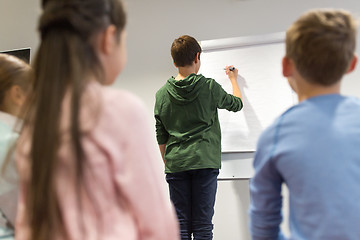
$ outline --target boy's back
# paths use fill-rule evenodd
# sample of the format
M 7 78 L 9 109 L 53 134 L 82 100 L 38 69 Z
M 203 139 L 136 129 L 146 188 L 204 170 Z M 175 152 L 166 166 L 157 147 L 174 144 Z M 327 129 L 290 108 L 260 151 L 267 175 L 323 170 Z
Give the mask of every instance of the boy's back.
M 261 175 L 254 179 L 252 192 L 265 192 L 270 185 L 261 184 L 264 180 L 276 183 L 286 182 L 290 192 L 290 218 L 293 239 L 360 239 L 360 231 L 353 231 L 358 228 L 360 220 L 360 189 L 358 185 L 360 181 L 360 153 L 359 149 L 360 143 L 360 100 L 334 94 L 314 97 L 309 99 L 290 109 L 281 116 L 261 137 L 259 145 L 267 147 L 258 149 L 255 165 L 260 166 L 257 170 Z M 262 197 L 253 199 L 255 205 L 262 206 L 273 203 L 274 209 L 281 209 L 280 188 L 265 199 L 272 199 L 266 202 Z M 271 218 L 280 220 L 278 212 L 274 212 L 265 216 L 257 215 L 258 225 L 266 224 L 267 220 Z M 271 174 L 275 172 L 279 174 Z
M 220 169 L 221 149 L 221 135 L 217 109 L 222 108 L 232 111 L 239 111 L 242 107 L 241 101 L 231 95 L 227 94 L 215 80 L 207 78 L 201 75 L 192 74 L 182 80 L 177 80 L 170 78 L 164 86 L 158 91 L 156 95 L 155 116 L 157 120 L 157 133 L 158 141 L 162 142 L 166 140 L 167 144 L 165 172 L 179 172 L 194 169 L 211 168 Z
M 194 37 L 184 35 L 174 40 L 171 47 L 171 53 L 174 64 L 178 69 L 178 75 L 167 80 L 166 84 L 157 92 L 154 112 L 156 121 L 156 135 L 162 157 L 165 164 L 166 180 L 169 185 L 170 197 L 175 207 L 179 222 L 181 239 L 184 240 L 195 239 L 211 240 L 213 236 L 213 226 L 212 222 L 217 186 L 217 179 L 221 162 L 221 135 L 217 109 L 222 108 L 231 111 L 238 111 L 242 108 L 241 93 L 237 81 L 238 71 L 235 67 L 227 66 L 226 71 L 233 88 L 233 95 L 226 93 L 219 84 L 214 81 L 197 74 L 200 68 L 200 61 L 201 47 Z

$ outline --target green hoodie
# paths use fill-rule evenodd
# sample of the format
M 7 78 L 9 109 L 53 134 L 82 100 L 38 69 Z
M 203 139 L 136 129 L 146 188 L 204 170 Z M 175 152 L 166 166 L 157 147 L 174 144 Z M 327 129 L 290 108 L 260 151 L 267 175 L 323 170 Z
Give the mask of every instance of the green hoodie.
M 156 94 L 156 100 L 154 112 L 156 123 L 156 132 L 157 140 L 159 145 L 166 144 L 165 157 L 165 173 L 171 173 L 197 169 L 212 168 L 219 169 L 221 166 L 221 133 L 217 110 L 218 108 L 236 112 L 241 110 L 243 105 L 241 99 L 232 95 L 227 93 L 215 80 L 207 78 L 201 75 L 192 74 L 182 80 L 175 80 L 172 76 Z

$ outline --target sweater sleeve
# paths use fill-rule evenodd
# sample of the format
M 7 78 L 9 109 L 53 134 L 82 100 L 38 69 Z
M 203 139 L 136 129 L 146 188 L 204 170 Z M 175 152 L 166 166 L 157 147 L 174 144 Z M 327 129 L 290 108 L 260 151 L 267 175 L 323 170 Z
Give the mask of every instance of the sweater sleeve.
M 169 134 L 165 128 L 164 124 L 163 124 L 160 116 L 161 108 L 160 97 L 158 93 L 156 95 L 156 100 L 154 110 L 155 123 L 156 131 L 156 138 L 159 145 L 166 144 L 169 137 Z
M 241 99 L 240 98 L 227 93 L 222 87 L 221 85 L 214 80 L 212 82 L 212 93 L 216 100 L 217 104 L 217 108 L 222 109 L 226 109 L 226 110 L 235 112 L 239 111 L 243 108 L 243 104 Z
M 128 132 L 126 141 L 123 151 L 123 157 L 125 160 L 120 165 L 116 165 L 115 174 L 116 183 L 120 191 L 126 199 L 138 225 L 139 233 L 139 239 L 148 240 L 160 240 L 179 239 L 179 233 L 176 215 L 169 199 L 166 194 L 166 188 L 162 170 L 162 161 L 152 133 L 150 127 L 144 106 L 138 99 L 132 99 L 132 105 L 127 110 L 127 117 L 126 132 Z
M 276 146 L 276 129 L 271 127 L 262 134 L 259 141 L 254 159 L 254 164 L 255 173 L 250 182 L 251 203 L 250 208 L 250 229 L 253 240 L 277 240 L 284 239 L 280 231 L 280 224 L 282 220 L 281 210 L 282 208 L 282 203 L 281 188 L 283 181 L 274 164 L 272 156 Z

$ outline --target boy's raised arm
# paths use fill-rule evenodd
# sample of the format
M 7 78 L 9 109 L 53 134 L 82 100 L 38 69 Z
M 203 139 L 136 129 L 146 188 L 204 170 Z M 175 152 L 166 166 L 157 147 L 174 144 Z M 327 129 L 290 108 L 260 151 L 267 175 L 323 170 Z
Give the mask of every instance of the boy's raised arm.
M 233 91 L 233 95 L 242 99 L 241 91 L 240 90 L 239 86 L 237 82 L 238 73 L 238 69 L 232 66 L 227 66 L 226 69 L 226 73 L 228 76 L 231 82 Z M 231 67 L 231 71 L 230 69 Z

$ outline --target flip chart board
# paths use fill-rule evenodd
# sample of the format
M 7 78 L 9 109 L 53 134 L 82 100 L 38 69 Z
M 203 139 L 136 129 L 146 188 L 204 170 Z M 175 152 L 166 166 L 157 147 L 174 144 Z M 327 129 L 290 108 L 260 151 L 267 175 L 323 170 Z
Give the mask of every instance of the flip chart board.
M 281 62 L 285 52 L 284 33 L 277 33 L 263 36 L 245 37 L 200 41 L 203 51 L 201 55 L 201 66 L 199 73 L 206 77 L 215 79 L 228 93 L 232 93 L 232 87 L 230 81 L 225 73 L 224 68 L 229 65 L 234 65 L 239 71 L 238 81 L 242 94 L 244 106 L 240 112 L 235 113 L 224 110 L 219 110 L 219 117 L 222 134 L 222 152 L 250 152 L 255 151 L 257 141 L 262 131 L 268 126 L 282 113 L 296 102 L 296 96 L 291 89 L 286 79 L 282 75 L 282 69 Z

